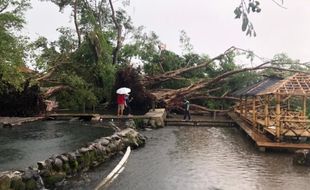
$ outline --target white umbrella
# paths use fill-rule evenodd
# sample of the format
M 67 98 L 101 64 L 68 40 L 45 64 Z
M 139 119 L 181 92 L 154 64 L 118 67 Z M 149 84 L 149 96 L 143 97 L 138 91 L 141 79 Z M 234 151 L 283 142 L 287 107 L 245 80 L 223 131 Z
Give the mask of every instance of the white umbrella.
M 121 87 L 123 88 L 119 88 L 116 92 L 118 94 L 127 94 L 131 92 L 131 89 L 126 87 Z

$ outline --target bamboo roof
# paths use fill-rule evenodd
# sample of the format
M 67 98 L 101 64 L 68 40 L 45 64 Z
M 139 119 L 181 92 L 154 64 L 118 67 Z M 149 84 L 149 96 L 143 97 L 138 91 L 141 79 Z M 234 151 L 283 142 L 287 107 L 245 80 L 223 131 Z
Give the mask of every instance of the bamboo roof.
M 310 76 L 309 74 L 301 73 L 297 73 L 292 76 L 285 79 L 281 80 L 270 86 L 264 90 L 258 93 L 257 95 L 275 94 L 286 95 L 306 96 L 310 96 Z
M 272 86 L 280 81 L 282 81 L 282 78 L 272 77 L 274 78 L 268 78 L 263 80 L 259 82 L 242 89 L 236 91 L 231 95 L 234 96 L 253 96 L 257 95 L 262 92 L 263 92 L 268 88 L 271 86 Z

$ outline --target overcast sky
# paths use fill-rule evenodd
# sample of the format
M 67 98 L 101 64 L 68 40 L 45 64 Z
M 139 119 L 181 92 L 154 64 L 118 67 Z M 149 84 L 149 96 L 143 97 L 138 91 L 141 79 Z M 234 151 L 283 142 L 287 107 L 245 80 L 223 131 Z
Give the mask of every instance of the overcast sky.
M 207 54 L 213 57 L 223 52 L 231 46 L 252 50 L 257 54 L 263 57 L 271 58 L 278 53 L 286 53 L 290 57 L 294 59 L 299 59 L 303 62 L 310 61 L 310 26 L 309 22 L 310 14 L 310 0 L 297 0 L 299 1 L 287 0 L 283 2 L 286 9 L 281 8 L 270 0 L 260 0 L 262 11 L 258 14 L 251 14 L 251 21 L 253 22 L 257 35 L 255 38 L 246 36 L 241 30 L 241 21 L 234 19 L 234 10 L 239 4 L 241 0 L 135 0 L 131 0 L 131 5 L 127 8 L 129 15 L 131 15 L 135 26 L 144 25 L 147 31 L 153 31 L 158 34 L 161 41 L 166 44 L 167 49 L 181 53 L 180 48 L 179 38 L 181 30 L 185 30 L 190 39 L 194 47 L 194 51 L 200 54 Z M 28 11 L 26 16 L 28 23 L 26 27 L 27 33 L 33 38 L 39 35 L 47 36 L 49 40 L 55 40 L 58 35 L 55 29 L 64 25 L 73 27 L 73 23 L 68 9 L 64 14 L 58 12 L 58 8 L 54 4 L 33 0 L 33 9 Z

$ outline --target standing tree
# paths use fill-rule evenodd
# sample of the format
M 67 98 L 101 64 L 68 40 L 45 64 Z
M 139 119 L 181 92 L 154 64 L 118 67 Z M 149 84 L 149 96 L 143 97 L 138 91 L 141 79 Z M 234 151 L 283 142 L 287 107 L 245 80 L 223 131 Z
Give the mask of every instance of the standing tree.
M 24 16 L 24 12 L 30 7 L 29 0 L 20 0 L 22 1 L 14 0 L 2 0 L 0 3 L 0 81 L 5 81 L 20 89 L 25 79 L 21 72 L 18 72 L 21 68 L 25 66 L 24 59 L 25 44 L 25 40 L 22 36 L 18 36 L 18 32 L 22 29 L 25 23 Z

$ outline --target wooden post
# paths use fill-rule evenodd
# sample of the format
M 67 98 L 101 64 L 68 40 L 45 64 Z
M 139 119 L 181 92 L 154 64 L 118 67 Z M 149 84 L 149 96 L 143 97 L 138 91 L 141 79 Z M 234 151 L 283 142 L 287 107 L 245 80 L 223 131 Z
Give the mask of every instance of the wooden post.
M 252 108 L 252 122 L 253 128 L 256 128 L 257 126 L 256 109 L 256 96 L 253 97 Z
M 216 111 L 214 111 L 213 114 L 213 120 L 216 120 Z
M 280 120 L 281 115 L 280 104 L 280 95 L 278 94 L 276 94 L 276 123 L 275 121 L 276 125 L 276 138 L 277 142 L 280 142 L 280 135 L 281 131 Z
M 244 114 L 243 113 L 243 105 L 244 107 L 243 103 L 243 99 L 241 95 L 240 100 L 240 115 Z
M 155 100 L 152 100 L 152 111 L 155 111 L 155 107 L 156 105 Z
M 264 100 L 265 98 L 264 104 L 265 102 L 264 107 L 265 121 L 265 126 L 268 127 L 269 127 L 269 122 L 270 124 L 269 119 L 269 96 L 267 95 L 265 95 Z
M 303 116 L 306 116 L 307 112 L 306 114 L 307 106 L 307 96 L 304 96 L 303 99 Z
M 287 103 L 287 109 L 289 112 L 290 108 L 290 102 L 288 98 Z

